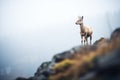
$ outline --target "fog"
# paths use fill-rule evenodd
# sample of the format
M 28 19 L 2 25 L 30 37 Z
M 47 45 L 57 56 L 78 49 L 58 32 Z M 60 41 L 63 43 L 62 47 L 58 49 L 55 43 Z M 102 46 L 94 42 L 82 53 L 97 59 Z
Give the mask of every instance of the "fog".
M 75 23 L 78 18 L 78 16 L 84 16 L 84 24 L 92 27 L 93 31 L 93 39 L 92 43 L 101 37 L 104 37 L 109 38 L 110 33 L 115 29 L 115 28 L 120 27 L 120 9 L 119 5 L 120 1 L 118 0 L 65 0 L 58 0 L 60 1 L 54 0 L 0 0 L 0 80 L 6 80 L 10 79 L 12 80 L 17 77 L 20 76 L 26 77 L 34 75 L 34 74 L 36 70 L 42 62 L 51 60 L 53 55 L 61 52 L 65 50 L 68 50 L 75 46 L 80 45 L 80 33 L 79 35 L 80 30 L 79 26 L 75 24 Z

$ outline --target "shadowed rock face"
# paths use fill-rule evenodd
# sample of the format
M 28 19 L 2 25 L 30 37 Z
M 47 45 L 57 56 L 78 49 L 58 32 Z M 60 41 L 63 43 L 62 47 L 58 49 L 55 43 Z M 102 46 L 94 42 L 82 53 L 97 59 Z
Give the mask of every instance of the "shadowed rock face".
M 33 80 L 33 77 L 31 77 L 27 79 L 28 78 L 19 77 L 15 79 L 18 80 Z
M 102 37 L 103 38 L 98 39 L 100 40 L 95 41 L 93 45 L 95 46 L 99 46 L 98 47 L 108 42 L 108 39 L 106 39 Z
M 53 59 L 54 62 L 57 63 L 63 61 L 65 59 L 69 58 L 70 57 L 72 53 L 70 51 L 67 51 L 63 52 L 54 56 Z
M 112 32 L 110 39 L 112 40 L 117 37 L 120 37 L 120 28 L 118 28 Z
M 29 78 L 24 78 L 20 77 L 15 80 L 120 80 L 120 28 L 119 28 L 112 32 L 110 39 L 108 39 L 102 38 L 98 40 L 91 46 L 78 46 L 71 49 L 67 51 L 57 54 L 53 57 L 51 61 L 46 62 L 42 63 L 38 69 L 37 70 L 34 76 Z
M 35 72 L 35 76 L 41 76 L 39 75 L 44 74 L 45 76 L 49 75 L 46 73 L 46 70 L 50 67 L 48 67 L 50 63 L 51 65 L 51 62 L 45 62 L 41 64 L 39 68 L 38 67 L 36 74 Z

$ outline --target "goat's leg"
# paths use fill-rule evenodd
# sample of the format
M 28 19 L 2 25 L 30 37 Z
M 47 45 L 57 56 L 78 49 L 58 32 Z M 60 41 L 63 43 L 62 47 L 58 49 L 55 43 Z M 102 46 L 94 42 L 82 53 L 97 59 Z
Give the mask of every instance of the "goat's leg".
M 81 34 L 81 45 L 83 45 L 83 36 Z
M 88 45 L 87 34 L 88 33 L 85 33 L 84 40 L 84 44 L 87 45 Z
M 87 46 L 88 44 L 88 38 L 87 40 L 88 37 L 87 36 L 85 37 L 86 41 Z
M 83 38 L 84 46 L 86 43 L 86 39 L 84 35 Z
M 92 34 L 90 37 L 90 46 L 92 43 Z

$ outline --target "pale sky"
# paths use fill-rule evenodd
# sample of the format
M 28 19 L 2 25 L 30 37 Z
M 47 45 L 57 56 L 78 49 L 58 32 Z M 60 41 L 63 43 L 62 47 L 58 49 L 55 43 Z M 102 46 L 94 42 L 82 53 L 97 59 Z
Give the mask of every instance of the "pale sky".
M 116 27 L 120 27 L 120 15 L 119 17 L 120 12 L 120 8 L 119 6 L 120 0 L 58 0 L 7 0 L 0 0 L 0 60 L 0 64 L 2 64 L 0 67 L 0 75 L 5 74 L 6 74 L 6 68 L 10 75 L 11 74 L 17 74 L 14 76 L 28 76 L 33 75 L 36 70 L 38 67 L 42 62 L 51 60 L 52 56 L 57 53 L 59 53 L 65 50 L 68 50 L 75 46 L 80 45 L 80 41 L 79 26 L 75 24 L 75 20 L 76 21 L 78 16 L 84 16 L 84 24 L 93 28 L 93 42 L 101 37 L 105 37 L 109 38 L 110 32 L 116 28 Z M 110 29 L 108 28 L 113 27 Z

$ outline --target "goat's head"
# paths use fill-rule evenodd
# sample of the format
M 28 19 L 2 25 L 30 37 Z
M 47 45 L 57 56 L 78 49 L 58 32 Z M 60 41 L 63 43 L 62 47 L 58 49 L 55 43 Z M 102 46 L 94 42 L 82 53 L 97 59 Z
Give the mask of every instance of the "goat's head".
M 83 23 L 83 15 L 82 17 L 78 16 L 78 19 L 75 24 L 78 25 L 84 24 Z

